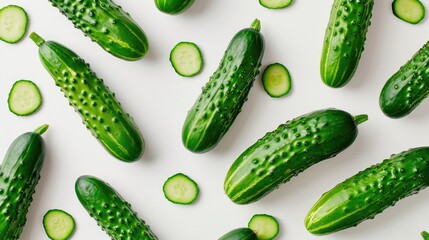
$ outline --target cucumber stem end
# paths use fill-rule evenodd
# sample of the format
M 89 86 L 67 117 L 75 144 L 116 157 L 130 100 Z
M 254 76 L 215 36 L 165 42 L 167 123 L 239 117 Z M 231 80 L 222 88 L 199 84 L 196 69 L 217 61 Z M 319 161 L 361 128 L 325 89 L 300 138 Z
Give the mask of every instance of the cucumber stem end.
M 366 114 L 362 114 L 360 115 L 354 116 L 353 118 L 356 124 L 357 125 L 358 125 L 368 120 L 368 115 Z
M 257 31 L 260 31 L 261 27 L 261 24 L 259 19 L 256 19 L 252 22 L 251 27 L 251 28 Z
M 45 132 L 46 132 L 46 131 L 49 127 L 49 125 L 47 124 L 45 124 L 37 128 L 34 132 L 35 133 L 41 135 Z
M 40 46 L 46 41 L 36 33 L 34 32 L 32 32 L 29 37 L 35 42 L 37 46 Z

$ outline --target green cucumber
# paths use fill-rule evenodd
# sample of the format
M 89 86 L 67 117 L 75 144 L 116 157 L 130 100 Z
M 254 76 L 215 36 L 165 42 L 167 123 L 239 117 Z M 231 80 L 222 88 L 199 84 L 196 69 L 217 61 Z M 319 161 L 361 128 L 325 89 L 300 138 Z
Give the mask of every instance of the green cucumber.
M 264 88 L 268 95 L 274 98 L 278 98 L 287 95 L 290 91 L 292 87 L 291 77 L 287 68 L 283 65 L 279 63 L 275 63 L 267 66 L 263 73 L 262 78 L 262 83 Z
M 422 236 L 424 240 L 429 240 L 429 233 L 425 231 L 423 231 L 422 233 L 421 231 L 421 236 Z
M 162 12 L 173 15 L 182 13 L 189 9 L 191 7 L 195 0 L 155 0 L 155 4 L 158 9 Z
M 199 188 L 196 182 L 192 179 L 186 175 L 182 173 L 177 173 L 166 180 L 163 186 L 163 192 L 165 197 L 172 203 L 185 205 L 192 204 L 197 198 L 199 194 Z
M 232 201 L 238 204 L 246 204 L 254 202 L 258 200 L 277 188 L 282 184 L 287 182 L 293 177 L 313 165 L 323 160 L 334 157 L 352 144 L 357 136 L 358 132 L 357 125 L 367 120 L 368 115 L 359 115 L 354 117 L 345 111 L 334 109 L 325 109 L 312 112 L 280 125 L 276 130 L 268 133 L 242 153 L 235 161 L 229 170 L 225 179 L 224 186 L 225 192 Z
M 187 77 L 191 77 L 197 75 L 202 69 L 204 63 L 199 47 L 195 44 L 191 42 L 180 42 L 171 50 L 170 57 L 170 61 L 174 69 L 180 76 Z
M 372 166 L 358 173 L 339 184 L 324 194 L 315 204 L 308 213 L 305 219 L 305 225 L 309 232 L 319 235 L 335 232 L 351 227 L 353 227 L 366 220 L 373 218 L 387 208 L 394 205 L 399 200 L 416 193 L 425 188 L 429 185 L 429 147 L 421 147 L 408 150 L 394 155 L 380 163 Z
M 121 160 L 127 162 L 132 162 L 138 160 L 144 152 L 144 141 L 139 130 L 130 116 L 124 111 L 112 92 L 108 88 L 96 75 L 90 68 L 88 64 L 75 53 L 59 43 L 52 41 L 45 42 L 42 38 L 35 33 L 31 33 L 30 37 L 39 47 L 39 56 L 43 65 L 53 78 L 57 86 L 59 86 L 69 102 L 81 116 L 85 125 L 100 142 L 112 155 Z
M 254 83 L 255 78 L 259 73 L 264 51 L 264 39 L 260 31 L 260 22 L 256 19 L 252 24 L 251 28 L 247 28 L 240 31 L 234 36 L 227 49 L 222 59 L 218 68 L 210 78 L 208 82 L 203 88 L 202 92 L 188 113 L 182 131 L 182 140 L 185 147 L 190 151 L 200 153 L 209 151 L 217 145 L 229 129 L 240 112 L 242 107 L 248 96 L 250 90 Z
M 281 9 L 287 7 L 292 4 L 293 0 L 259 0 L 260 5 L 261 5 L 266 8 L 271 9 Z
M 62 210 L 58 209 L 51 209 L 44 215 L 43 220 L 43 226 L 48 237 L 53 240 L 64 240 L 69 239 L 73 232 L 75 228 L 75 222 L 73 217 L 68 213 Z
M 324 83 L 329 86 L 335 88 L 339 88 L 347 84 L 353 76 L 356 70 L 363 51 L 367 33 L 371 18 L 374 0 L 334 0 L 328 25 L 326 30 L 321 62 L 321 76 Z
M 251 219 L 248 224 L 248 228 L 252 229 L 256 234 L 258 240 L 270 240 L 274 239 L 278 236 L 280 229 L 278 221 L 273 216 L 265 214 L 255 214 Z
M 110 185 L 98 178 L 91 176 L 80 176 L 75 183 L 75 188 L 76 194 L 82 206 L 86 209 L 90 216 L 94 218 L 104 231 L 113 239 L 154 240 L 158 239 L 145 222 L 137 216 L 137 213 L 132 210 L 131 205 L 124 200 Z
M 48 125 L 43 125 L 33 132 L 28 132 L 21 135 L 13 141 L 8 150 L 0 167 L 0 239 L 5 240 L 17 240 L 19 239 L 26 221 L 26 215 L 33 199 L 32 196 L 35 192 L 36 186 L 40 178 L 40 173 L 43 165 L 45 153 L 45 144 L 41 135 L 48 129 Z
M 80 30 L 93 41 L 97 43 L 106 51 L 119 58 L 130 61 L 135 61 L 144 57 L 150 47 L 146 36 L 144 32 L 136 23 L 129 14 L 111 0 L 49 0 L 53 6 L 59 9 L 61 13 L 71 20 L 75 27 Z
M 400 19 L 406 22 L 413 24 L 417 24 L 422 21 L 425 17 L 425 8 L 423 4 L 418 0 L 394 0 L 392 4 L 392 10 L 395 16 Z
M 379 103 L 382 110 L 385 115 L 391 118 L 401 118 L 411 113 L 429 94 L 429 42 L 427 42 L 415 55 L 392 76 L 385 84 L 380 94 Z
M 41 105 L 42 101 L 42 97 L 39 89 L 35 83 L 29 80 L 19 80 L 14 83 L 9 93 L 8 100 L 8 104 L 9 110 L 13 113 L 18 116 L 26 116 L 31 114 L 37 111 Z
M 28 26 L 28 16 L 26 12 L 22 7 L 15 5 L 9 5 L 0 9 L 0 40 L 11 44 L 19 42 L 24 36 L 27 30 Z
M 257 240 L 257 237 L 254 231 L 249 228 L 237 228 L 227 233 L 217 240 Z

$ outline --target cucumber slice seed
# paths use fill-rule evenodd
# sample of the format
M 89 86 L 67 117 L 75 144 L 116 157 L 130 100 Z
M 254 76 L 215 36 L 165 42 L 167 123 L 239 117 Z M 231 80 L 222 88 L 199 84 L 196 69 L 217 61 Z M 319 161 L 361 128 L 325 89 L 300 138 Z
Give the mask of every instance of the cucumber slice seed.
M 42 97 L 39 89 L 36 84 L 29 80 L 20 80 L 15 82 L 12 87 L 9 94 L 8 101 L 9 110 L 16 115 L 21 116 L 26 116 L 31 114 L 35 112 L 40 108 L 42 101 Z
M 269 240 L 274 239 L 278 236 L 279 232 L 279 224 L 278 222 L 273 216 L 265 214 L 255 214 L 251 219 L 248 224 L 248 228 L 252 229 L 256 234 L 258 238 L 258 240 Z
M 189 77 L 197 75 L 201 70 L 203 66 L 204 62 L 199 47 L 195 44 L 191 42 L 179 42 L 172 50 L 170 54 L 170 61 L 175 71 L 180 75 L 185 77 Z
M 22 7 L 14 5 L 9 5 L 0 9 L 0 40 L 12 44 L 20 41 L 24 36 L 27 30 L 28 22 L 28 16 L 26 12 Z
M 392 10 L 395 16 L 402 20 L 411 24 L 416 24 L 422 21 L 425 17 L 425 8 L 423 4 L 418 0 L 394 0 L 392 4 Z
M 53 240 L 65 240 L 69 238 L 73 232 L 75 228 L 75 222 L 73 217 L 68 213 L 62 210 L 56 209 L 52 209 L 45 214 L 43 218 L 43 226 L 48 237 Z
M 167 179 L 163 186 L 163 191 L 166 198 L 171 202 L 177 204 L 187 205 L 193 203 L 197 199 L 199 192 L 199 188 L 195 181 L 186 175 L 182 173 L 177 173 Z
M 271 9 L 281 9 L 287 7 L 292 4 L 293 0 L 259 0 L 260 5 L 261 5 L 266 8 Z
M 267 66 L 263 73 L 262 78 L 262 83 L 265 90 L 271 97 L 278 98 L 287 95 L 290 91 L 292 87 L 291 77 L 287 68 L 283 65 L 279 63 L 275 63 Z

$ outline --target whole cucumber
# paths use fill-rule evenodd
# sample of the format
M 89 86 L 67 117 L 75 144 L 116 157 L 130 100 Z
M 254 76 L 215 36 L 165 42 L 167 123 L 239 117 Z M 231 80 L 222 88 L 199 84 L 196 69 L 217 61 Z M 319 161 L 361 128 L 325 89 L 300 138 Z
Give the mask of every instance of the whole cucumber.
M 218 68 L 210 78 L 209 82 L 204 86 L 201 94 L 198 98 L 189 112 L 184 123 L 182 134 L 182 140 L 185 147 L 193 152 L 202 153 L 210 150 L 216 146 L 231 126 L 241 109 L 248 96 L 250 90 L 253 85 L 255 78 L 259 73 L 264 51 L 264 39 L 260 31 L 260 22 L 256 19 L 252 24 L 251 28 L 247 28 L 240 31 L 234 36 L 227 49 L 222 59 Z
M 366 38 L 366 34 L 370 25 L 374 0 L 334 0 L 328 25 L 326 30 L 321 62 L 321 76 L 324 83 L 330 87 L 337 88 L 344 86 L 351 80 L 356 70 L 363 51 Z
M 59 9 L 61 13 L 71 20 L 75 27 L 83 31 L 85 35 L 91 38 L 91 40 L 97 43 L 106 51 L 115 56 L 125 60 L 132 61 L 138 60 L 144 57 L 148 50 L 149 44 L 146 36 L 144 32 L 136 23 L 127 12 L 110 0 L 49 0 L 53 6 Z
M 43 125 L 33 132 L 24 133 L 14 140 L 8 150 L 0 167 L 0 240 L 17 240 L 19 239 L 26 221 L 26 216 L 32 201 L 32 196 L 35 192 L 36 186 L 40 178 L 40 173 L 44 162 L 45 150 L 45 144 L 41 135 L 48 129 L 48 125 Z
M 246 204 L 254 202 L 258 200 L 277 188 L 282 184 L 287 182 L 293 177 L 313 165 L 323 160 L 334 157 L 352 144 L 357 136 L 358 132 L 357 125 L 367 120 L 367 115 L 359 115 L 354 117 L 345 111 L 334 109 L 324 109 L 304 115 L 280 125 L 276 130 L 268 133 L 245 151 L 237 158 L 229 170 L 225 179 L 224 186 L 225 192 L 230 199 L 237 204 Z
M 378 214 L 401 199 L 416 193 L 429 185 L 429 147 L 416 148 L 391 156 L 391 158 L 358 173 L 339 184 L 324 194 L 311 209 L 308 213 L 305 219 L 306 228 L 312 233 L 318 235 L 331 233 L 355 226 L 365 220 L 374 218 Z
M 165 13 L 173 15 L 182 13 L 184 12 L 191 7 L 195 0 L 155 0 L 156 7 L 161 11 Z
M 59 86 L 69 102 L 81 116 L 85 125 L 91 132 L 114 157 L 126 162 L 130 162 L 138 160 L 144 152 L 144 141 L 137 127 L 129 114 L 124 111 L 114 95 L 103 82 L 77 54 L 59 43 L 52 41 L 45 42 L 40 36 L 35 33 L 31 33 L 30 37 L 39 47 L 39 56 L 43 65 L 53 78 L 57 86 Z
M 81 176 L 76 180 L 75 187 L 76 195 L 83 206 L 88 212 L 97 222 L 100 227 L 114 240 L 124 239 L 137 240 L 156 240 L 158 239 L 145 222 L 138 217 L 136 212 L 131 209 L 131 205 L 124 200 L 111 186 L 100 179 L 92 176 Z
M 382 90 L 379 99 L 380 107 L 385 115 L 392 118 L 400 118 L 405 116 L 412 112 L 429 94 L 429 42 L 427 42 L 420 50 L 387 81 Z
M 237 228 L 227 233 L 217 240 L 257 240 L 257 236 L 254 231 L 249 228 Z

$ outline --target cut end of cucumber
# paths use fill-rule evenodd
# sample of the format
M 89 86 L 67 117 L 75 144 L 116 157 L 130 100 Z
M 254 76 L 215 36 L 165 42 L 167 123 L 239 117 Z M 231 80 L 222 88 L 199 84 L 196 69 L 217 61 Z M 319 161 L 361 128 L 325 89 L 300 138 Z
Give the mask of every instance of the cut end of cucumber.
M 28 24 L 28 17 L 26 11 L 22 7 L 14 5 L 8 5 L 0 10 L 0 39 L 8 43 L 16 43 L 20 41 L 26 33 Z
M 36 33 L 34 32 L 32 32 L 29 37 L 34 41 L 37 46 L 40 46 L 46 41 Z
M 279 224 L 278 222 L 273 216 L 265 214 L 255 214 L 251 219 L 248 224 L 248 228 L 252 229 L 256 234 L 258 239 L 259 240 L 270 240 L 274 239 L 278 236 L 279 232 Z
M 261 5 L 266 8 L 271 9 L 281 9 L 289 6 L 292 4 L 293 0 L 259 0 L 260 5 Z
M 199 47 L 195 44 L 191 42 L 180 42 L 173 48 L 170 54 L 170 61 L 173 67 L 178 74 L 185 77 L 191 77 L 197 75 L 202 69 L 204 63 Z
M 166 198 L 172 203 L 185 205 L 192 204 L 197 199 L 199 192 L 198 186 L 194 180 L 182 173 L 177 173 L 166 180 L 163 186 L 163 191 Z
M 75 228 L 75 222 L 72 216 L 66 212 L 62 210 L 56 209 L 52 209 L 45 214 L 43 218 L 43 225 L 46 233 L 49 238 L 53 240 L 65 240 L 69 238 L 73 232 Z
M 261 29 L 261 24 L 259 19 L 256 19 L 252 22 L 251 27 L 251 28 L 257 31 L 260 31 Z
M 402 20 L 411 24 L 417 24 L 423 20 L 425 16 L 425 8 L 423 4 L 418 0 L 394 0 L 392 4 L 392 10 L 395 16 Z
M 16 115 L 21 116 L 26 116 L 31 114 L 35 112 L 40 108 L 42 101 L 42 97 L 39 89 L 36 84 L 31 81 L 27 80 L 20 80 L 15 82 L 10 91 L 8 100 L 8 104 L 10 111 Z
M 275 64 L 268 65 L 264 71 L 262 77 L 262 83 L 264 88 L 268 95 L 272 97 L 277 98 L 287 95 L 290 91 L 292 87 L 291 78 L 289 72 L 285 66 L 279 63 L 273 63 Z

